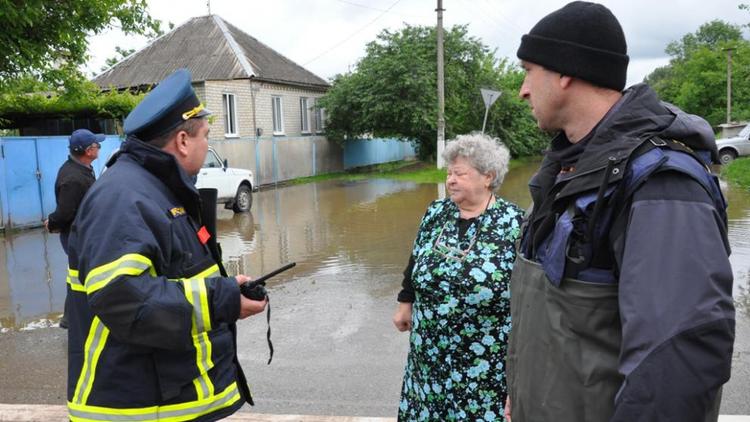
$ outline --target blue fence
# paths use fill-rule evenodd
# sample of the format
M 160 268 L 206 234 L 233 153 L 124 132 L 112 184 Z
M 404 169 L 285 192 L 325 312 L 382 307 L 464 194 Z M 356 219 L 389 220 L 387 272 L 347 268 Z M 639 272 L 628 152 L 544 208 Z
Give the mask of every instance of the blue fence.
M 410 142 L 401 141 L 396 139 L 373 139 L 369 140 L 355 140 L 347 141 L 344 148 L 344 168 L 346 169 L 414 158 L 416 155 L 414 147 Z
M 56 204 L 54 192 L 54 185 L 58 170 L 68 156 L 68 136 L 56 136 L 54 137 L 0 137 L 0 228 L 22 228 L 40 226 L 49 213 L 55 209 Z M 98 159 L 92 164 L 98 178 L 107 159 L 119 146 L 121 142 L 119 136 L 108 136 L 102 144 Z

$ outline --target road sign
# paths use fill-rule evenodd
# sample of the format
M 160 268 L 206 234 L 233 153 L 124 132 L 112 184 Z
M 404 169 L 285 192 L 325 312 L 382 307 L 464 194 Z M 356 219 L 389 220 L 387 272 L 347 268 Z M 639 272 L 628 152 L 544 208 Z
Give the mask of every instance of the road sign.
M 489 109 L 494 102 L 498 99 L 502 92 L 483 88 L 480 88 L 481 94 L 485 104 L 486 109 L 482 128 L 482 133 L 484 133 Z

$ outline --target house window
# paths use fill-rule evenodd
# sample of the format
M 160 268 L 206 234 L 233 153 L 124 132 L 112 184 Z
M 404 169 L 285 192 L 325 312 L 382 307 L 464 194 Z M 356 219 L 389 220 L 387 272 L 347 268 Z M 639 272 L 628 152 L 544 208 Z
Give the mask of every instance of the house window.
M 304 97 L 300 97 L 300 106 L 301 128 L 301 133 L 310 133 L 310 110 L 308 102 L 308 98 Z
M 323 108 L 316 107 L 315 110 L 315 121 L 316 127 L 318 132 L 323 132 L 325 128 L 325 109 Z
M 237 136 L 237 124 L 236 111 L 235 94 L 226 94 L 226 92 L 223 96 L 223 114 L 225 126 L 225 136 Z
M 283 116 L 282 101 L 281 97 L 275 96 L 272 99 L 272 110 L 273 126 L 273 130 L 274 134 L 284 134 Z

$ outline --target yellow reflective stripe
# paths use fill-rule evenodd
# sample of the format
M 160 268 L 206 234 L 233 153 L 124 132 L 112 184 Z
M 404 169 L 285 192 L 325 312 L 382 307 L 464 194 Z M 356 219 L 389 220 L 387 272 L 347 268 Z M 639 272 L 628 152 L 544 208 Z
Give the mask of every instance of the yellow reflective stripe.
M 206 323 L 208 313 L 203 312 L 203 303 L 207 303 L 207 298 L 204 279 L 187 279 L 183 281 L 185 295 L 188 301 L 193 307 L 192 323 L 191 332 L 196 353 L 196 364 L 200 374 L 193 382 L 195 386 L 197 395 L 199 399 L 207 397 L 214 393 L 214 387 L 207 373 L 213 366 L 211 358 L 211 344 L 207 334 Z
M 217 264 L 215 264 L 210 267 L 193 276 L 189 276 L 188 278 L 205 278 L 216 277 L 220 275 L 219 270 L 219 268 Z
M 242 398 L 235 381 L 219 394 L 194 401 L 179 404 L 163 406 L 154 406 L 143 408 L 133 408 L 125 409 L 96 406 L 89 406 L 68 402 L 70 420 L 77 422 L 90 421 L 139 421 L 143 422 L 156 421 L 179 422 L 194 419 L 232 405 Z
M 217 277 L 221 275 L 217 264 L 215 264 L 210 267 L 194 275 L 188 275 L 184 278 L 168 279 L 170 281 L 176 282 L 180 282 L 186 279 L 202 278 L 206 278 Z
M 150 259 L 145 256 L 138 254 L 127 254 L 112 262 L 95 268 L 87 274 L 85 282 L 86 291 L 90 294 L 104 287 L 113 279 L 122 275 L 130 275 L 135 276 L 139 275 L 148 269 L 151 275 L 155 276 L 156 272 Z
M 91 391 L 99 358 L 107 340 L 109 331 L 101 322 L 98 317 L 94 317 L 92 321 L 88 336 L 85 343 L 84 354 L 84 362 L 77 383 L 73 398 L 73 402 L 77 404 L 85 404 Z
M 201 324 L 203 327 L 203 331 L 210 331 L 212 328 L 210 315 L 209 311 L 208 296 L 205 281 L 204 279 L 201 279 L 197 286 L 199 295 L 200 303 L 200 315 L 202 316 L 202 320 Z
M 82 292 L 87 291 L 78 278 L 79 272 L 75 270 L 68 268 L 68 274 L 66 278 L 66 282 L 70 285 L 72 290 Z

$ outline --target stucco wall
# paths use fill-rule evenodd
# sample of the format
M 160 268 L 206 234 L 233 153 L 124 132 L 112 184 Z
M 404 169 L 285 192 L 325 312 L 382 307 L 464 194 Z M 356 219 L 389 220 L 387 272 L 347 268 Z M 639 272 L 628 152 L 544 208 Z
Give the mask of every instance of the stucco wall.
M 343 148 L 321 136 L 304 136 L 300 137 L 244 138 L 233 140 L 210 141 L 210 143 L 222 157 L 227 159 L 231 167 L 247 168 L 253 171 L 256 185 L 264 185 L 301 177 L 305 177 L 325 173 L 343 171 Z

